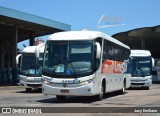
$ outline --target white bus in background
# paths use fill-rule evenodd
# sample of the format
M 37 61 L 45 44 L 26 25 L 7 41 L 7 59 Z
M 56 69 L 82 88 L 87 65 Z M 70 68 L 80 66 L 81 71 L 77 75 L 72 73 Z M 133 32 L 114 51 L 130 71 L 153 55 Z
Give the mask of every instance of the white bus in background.
M 16 60 L 18 65 L 20 60 L 21 62 L 20 61 L 19 76 L 19 85 L 24 87 L 26 88 L 26 92 L 30 92 L 33 88 L 41 88 L 42 86 L 42 65 L 43 59 L 44 47 L 42 47 L 40 48 L 40 52 L 39 56 L 40 55 L 38 59 L 36 57 L 36 48 L 39 46 L 28 46 L 23 49 L 22 54 L 17 55 Z M 20 58 L 22 59 L 19 59 Z
M 119 90 L 120 93 L 124 93 L 126 88 L 130 87 L 130 75 L 127 71 L 127 66 L 129 62 L 130 48 L 124 44 L 117 40 L 105 34 L 100 32 L 90 31 L 71 31 L 69 32 L 61 32 L 53 34 L 49 37 L 45 46 L 42 75 L 43 84 L 42 85 L 42 91 L 44 95 L 56 95 L 57 100 L 64 100 L 66 96 L 70 95 L 77 96 L 96 96 L 97 100 L 102 100 L 105 93 Z
M 149 90 L 149 88 L 152 84 L 152 69 L 153 63 L 151 62 L 153 62 L 150 51 L 146 50 L 131 50 L 131 54 L 130 55 L 132 64 L 131 79 L 131 87 L 143 87 Z

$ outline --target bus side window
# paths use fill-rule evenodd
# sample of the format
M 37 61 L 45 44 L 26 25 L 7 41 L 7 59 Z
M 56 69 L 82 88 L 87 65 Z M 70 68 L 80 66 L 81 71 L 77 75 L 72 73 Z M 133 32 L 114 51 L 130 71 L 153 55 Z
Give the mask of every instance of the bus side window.
M 127 64 L 127 73 L 131 73 L 132 69 L 132 63 L 131 59 L 128 59 Z
M 152 75 L 156 75 L 155 76 L 157 75 L 157 71 L 156 70 L 152 70 Z

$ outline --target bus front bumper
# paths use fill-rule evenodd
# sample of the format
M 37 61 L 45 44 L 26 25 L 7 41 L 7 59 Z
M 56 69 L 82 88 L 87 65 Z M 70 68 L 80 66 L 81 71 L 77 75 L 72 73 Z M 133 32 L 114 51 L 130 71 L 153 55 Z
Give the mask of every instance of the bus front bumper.
M 29 82 L 21 81 L 17 84 L 24 87 L 25 88 L 42 88 L 42 82 Z
M 142 81 L 132 81 L 131 79 L 131 87 L 150 87 L 152 84 L 152 80 Z
M 89 84 L 77 87 L 54 87 L 43 83 L 42 86 L 42 91 L 44 95 L 65 95 L 80 96 L 91 96 L 95 95 L 93 93 L 93 88 L 92 90 L 93 86 L 93 83 L 89 83 Z

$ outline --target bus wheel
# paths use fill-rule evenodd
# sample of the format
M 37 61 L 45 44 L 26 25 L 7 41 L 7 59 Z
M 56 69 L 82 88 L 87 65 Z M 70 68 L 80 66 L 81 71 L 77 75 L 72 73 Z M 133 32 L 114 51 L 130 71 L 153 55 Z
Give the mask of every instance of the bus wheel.
M 150 89 L 148 85 L 147 87 L 144 88 L 147 90 L 149 90 Z
M 42 88 L 38 88 L 38 91 L 41 92 L 42 92 Z
M 119 94 L 124 94 L 125 92 L 125 82 L 124 80 L 123 87 L 119 92 Z
M 26 92 L 28 93 L 31 92 L 32 88 L 26 88 Z
M 101 87 L 101 89 L 100 94 L 96 96 L 96 97 L 98 101 L 102 101 L 104 97 L 104 86 L 102 82 Z
M 66 97 L 67 96 L 60 95 L 56 95 L 57 100 L 60 101 L 64 101 Z

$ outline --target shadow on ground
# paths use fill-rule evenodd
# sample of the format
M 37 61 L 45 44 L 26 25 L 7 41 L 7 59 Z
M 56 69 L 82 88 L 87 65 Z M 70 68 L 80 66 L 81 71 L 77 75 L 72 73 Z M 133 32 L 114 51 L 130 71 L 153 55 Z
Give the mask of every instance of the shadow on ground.
M 58 103 L 56 104 L 61 103 L 86 103 L 86 104 L 90 103 L 97 102 L 96 96 L 67 96 L 65 100 L 59 101 L 56 99 L 56 96 L 53 96 L 53 98 L 49 98 L 35 101 L 37 102 L 44 103 L 52 103 L 50 104 L 54 103 Z M 105 101 L 105 99 L 117 96 L 119 96 L 121 95 L 117 92 L 111 92 L 113 93 L 109 93 L 105 94 L 104 99 Z M 125 94 L 128 92 L 123 93 Z

